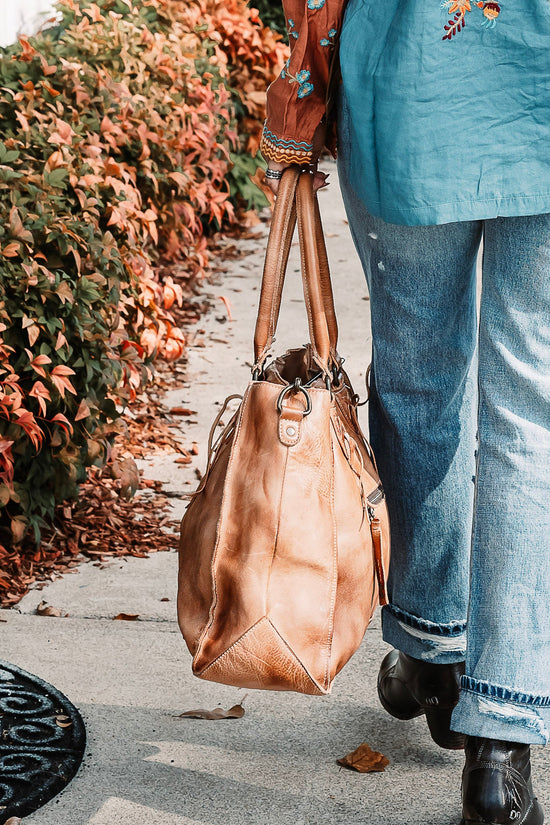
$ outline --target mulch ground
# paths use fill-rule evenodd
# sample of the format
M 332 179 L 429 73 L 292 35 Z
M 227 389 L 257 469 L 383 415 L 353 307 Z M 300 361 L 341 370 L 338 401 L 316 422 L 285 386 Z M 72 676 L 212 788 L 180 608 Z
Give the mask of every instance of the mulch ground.
M 164 385 L 176 386 L 181 374 L 169 372 L 168 365 L 163 365 L 154 384 L 133 403 L 125 420 L 123 431 L 117 436 L 109 464 L 102 470 L 91 468 L 86 482 L 81 485 L 78 501 L 64 503 L 57 508 L 53 524 L 44 530 L 38 547 L 29 540 L 21 546 L 8 551 L 0 561 L 0 607 L 14 606 L 31 587 L 39 589 L 88 559 L 101 567 L 109 558 L 124 556 L 148 557 L 151 553 L 174 549 L 177 545 L 177 523 L 171 518 L 169 499 L 163 495 L 161 482 L 147 479 L 137 469 L 134 459 L 167 451 L 180 453 L 178 460 L 189 464 L 199 448 L 191 443 L 188 450 L 173 430 L 181 424 L 181 417 L 170 414 L 158 397 Z

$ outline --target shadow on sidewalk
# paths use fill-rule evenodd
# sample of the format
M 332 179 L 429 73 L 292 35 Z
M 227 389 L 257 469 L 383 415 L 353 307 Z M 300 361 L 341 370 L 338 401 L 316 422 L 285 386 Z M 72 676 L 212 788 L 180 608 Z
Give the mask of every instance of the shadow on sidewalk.
M 357 706 L 338 703 L 338 719 L 327 720 L 311 712 L 306 719 L 263 719 L 261 707 L 252 708 L 242 720 L 215 722 L 176 719 L 163 710 L 91 705 L 81 707 L 89 732 L 89 746 L 82 769 L 69 790 L 32 819 L 35 823 L 62 825 L 146 825 L 166 823 L 174 825 L 372 825 L 454 825 L 459 821 L 458 792 L 461 762 L 456 756 L 418 743 L 418 725 L 404 728 L 381 711 L 364 708 L 358 715 Z M 341 768 L 334 761 L 365 739 L 391 757 L 390 767 L 382 774 L 359 775 Z M 422 768 L 422 783 L 416 781 L 417 793 L 411 797 L 411 778 Z M 448 781 L 449 767 L 457 780 L 452 789 Z M 437 813 L 448 808 L 450 816 Z

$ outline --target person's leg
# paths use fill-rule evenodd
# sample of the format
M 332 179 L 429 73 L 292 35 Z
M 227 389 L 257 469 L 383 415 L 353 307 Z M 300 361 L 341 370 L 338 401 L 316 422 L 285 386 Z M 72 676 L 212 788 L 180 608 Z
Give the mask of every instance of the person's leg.
M 550 214 L 530 217 L 499 218 L 485 222 L 482 293 L 479 341 L 479 441 L 466 670 L 458 705 L 453 716 L 453 728 L 466 734 L 521 743 L 547 743 L 550 739 Z
M 476 259 L 482 232 L 482 222 L 464 222 L 435 226 L 396 226 L 371 216 L 355 194 L 348 175 L 345 111 L 341 120 L 339 174 L 351 231 L 369 283 L 373 339 L 370 416 L 370 436 L 387 497 L 392 535 L 392 553 L 389 576 L 389 605 L 382 610 L 384 639 L 405 654 L 437 665 L 465 660 L 470 554 L 474 487 L 476 412 Z

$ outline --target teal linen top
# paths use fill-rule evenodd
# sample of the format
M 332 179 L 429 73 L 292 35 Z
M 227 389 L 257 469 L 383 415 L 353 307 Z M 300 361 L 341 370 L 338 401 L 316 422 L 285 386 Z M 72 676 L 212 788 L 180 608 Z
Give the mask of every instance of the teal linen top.
M 412 225 L 546 213 L 550 211 L 550 0 L 504 0 L 500 3 L 460 0 L 348 0 L 339 44 L 345 104 L 350 116 L 350 172 L 353 185 L 371 213 L 391 223 Z

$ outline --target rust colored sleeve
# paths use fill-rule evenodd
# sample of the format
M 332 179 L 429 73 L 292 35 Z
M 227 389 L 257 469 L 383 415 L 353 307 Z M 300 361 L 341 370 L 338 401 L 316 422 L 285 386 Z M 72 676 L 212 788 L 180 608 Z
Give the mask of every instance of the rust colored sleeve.
M 291 53 L 280 75 L 270 86 L 267 93 L 267 115 L 261 140 L 260 149 L 265 159 L 286 163 L 308 164 L 312 157 L 314 132 L 325 115 L 327 92 L 331 59 L 341 26 L 346 0 L 282 0 L 289 34 Z

